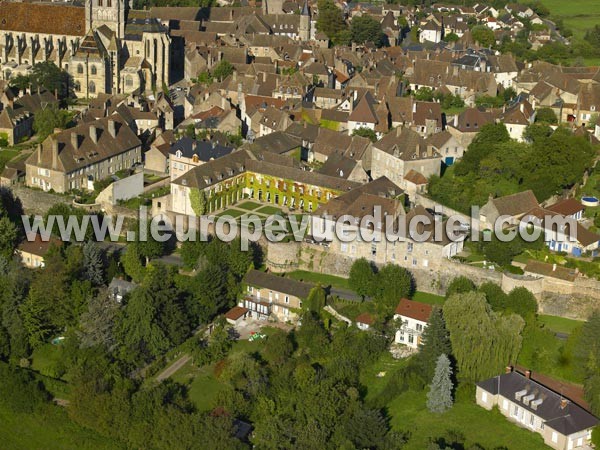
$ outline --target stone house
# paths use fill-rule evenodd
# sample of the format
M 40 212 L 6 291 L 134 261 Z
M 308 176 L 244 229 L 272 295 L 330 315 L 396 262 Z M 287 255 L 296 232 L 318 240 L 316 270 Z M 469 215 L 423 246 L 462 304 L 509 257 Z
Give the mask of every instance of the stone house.
M 534 194 L 530 189 L 526 191 L 502 197 L 494 198 L 490 195 L 487 203 L 480 208 L 480 223 L 481 229 L 494 229 L 495 224 L 499 217 L 503 216 L 507 217 L 507 221 L 502 225 L 507 226 L 517 225 L 522 217 L 530 211 L 539 206 L 536 198 Z
M 41 143 L 26 161 L 26 186 L 64 193 L 74 189 L 93 190 L 94 181 L 102 180 L 121 170 L 133 167 L 142 161 L 142 145 L 135 133 L 125 124 L 117 120 L 114 116 L 89 123 L 84 123 L 51 136 Z
M 333 200 L 318 209 L 311 219 L 311 241 L 326 246 L 329 253 L 344 258 L 356 259 L 364 258 L 378 265 L 392 263 L 407 268 L 421 268 L 435 270 L 441 266 L 443 259 L 455 256 L 462 250 L 465 236 L 449 236 L 443 229 L 441 235 L 436 235 L 434 231 L 435 218 L 422 207 L 418 207 L 405 214 L 402 201 L 395 198 L 394 191 L 384 188 L 392 182 L 382 178 L 353 190 Z M 356 218 L 353 224 L 347 222 L 343 230 L 336 230 L 336 220 L 344 216 Z
M 417 133 L 409 128 L 398 127 L 370 146 L 368 159 L 370 163 L 371 177 L 375 179 L 385 176 L 405 190 L 404 176 L 411 170 L 418 172 L 426 178 L 440 174 L 442 156 Z
M 505 124 L 507 130 L 511 138 L 521 142 L 525 141 L 523 135 L 526 129 L 529 125 L 533 124 L 535 120 L 536 112 L 532 105 L 526 99 L 522 99 L 504 110 L 500 117 L 500 121 Z
M 25 94 L 5 105 L 0 113 L 0 136 L 5 135 L 10 146 L 15 145 L 29 138 L 33 135 L 33 129 L 34 115 L 43 109 L 50 107 L 58 106 L 58 100 L 49 92 L 45 90 L 44 91 Z
M 462 157 L 466 149 L 461 143 L 453 134 L 446 130 L 432 135 L 426 139 L 427 145 L 431 145 L 442 157 L 445 164 L 449 166 Z
M 61 240 L 52 237 L 48 240 L 43 240 L 39 234 L 36 234 L 34 240 L 25 240 L 17 248 L 16 253 L 23 265 L 28 268 L 32 269 L 39 268 L 43 268 L 45 264 L 44 258 L 53 247 L 59 247 L 63 244 Z
M 517 372 L 508 367 L 507 373 L 476 383 L 476 401 L 479 406 L 489 410 L 495 407 L 509 420 L 521 427 L 541 435 L 546 445 L 557 450 L 569 450 L 577 448 L 590 448 L 591 433 L 593 428 L 599 423 L 598 419 L 581 407 L 567 398 L 531 378 L 531 372 L 527 371 L 523 374 Z
M 160 175 L 167 174 L 169 173 L 169 164 L 170 166 L 169 158 L 170 156 L 169 151 L 175 139 L 174 135 L 172 131 L 167 131 L 158 135 L 152 142 L 148 151 L 144 155 L 144 167 L 146 170 L 154 172 Z
M 234 147 L 220 144 L 218 140 L 204 141 L 198 140 L 194 140 L 188 137 L 183 137 L 174 143 L 169 150 L 169 172 L 171 180 L 175 180 L 195 167 L 210 161 L 220 158 L 229 154 L 234 151 Z
M 248 316 L 260 319 L 275 318 L 279 321 L 294 321 L 298 319 L 298 314 L 302 307 L 302 303 L 309 295 L 315 285 L 256 270 L 251 270 L 244 276 L 243 283 L 245 287 L 243 297 L 239 302 L 239 306 L 246 308 L 248 312 Z
M 355 182 L 314 172 L 309 172 L 296 167 L 292 158 L 265 152 L 261 154 L 245 149 L 241 149 L 228 155 L 193 168 L 182 176 L 172 181 L 171 187 L 170 203 L 167 207 L 171 213 L 194 216 L 199 215 L 194 210 L 194 196 L 200 191 L 204 193 L 206 200 L 206 212 L 212 212 L 224 208 L 245 198 L 289 208 L 290 210 L 313 211 L 341 193 L 358 186 Z

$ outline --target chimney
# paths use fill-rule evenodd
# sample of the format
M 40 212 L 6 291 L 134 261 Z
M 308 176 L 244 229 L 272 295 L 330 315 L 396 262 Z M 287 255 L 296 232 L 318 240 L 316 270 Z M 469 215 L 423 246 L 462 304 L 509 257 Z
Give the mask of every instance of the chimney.
M 552 271 L 555 272 L 557 267 L 557 265 L 555 262 L 552 266 Z
M 79 136 L 76 132 L 72 132 L 71 135 L 71 144 L 75 150 L 78 150 L 79 148 Z
M 528 379 L 532 378 L 531 377 L 531 370 L 526 370 L 525 373 L 525 377 Z
M 412 108 L 412 113 L 415 114 L 416 112 L 417 107 L 417 103 L 414 99 L 413 101 Z
M 563 409 L 565 409 L 567 406 L 569 401 L 567 399 L 563 398 L 561 398 L 560 408 Z
M 90 137 L 94 143 L 95 144 L 99 143 L 98 142 L 98 134 L 97 129 L 95 125 L 90 125 L 89 134 L 90 132 Z
M 458 123 L 459 115 L 457 114 L 455 114 L 453 122 L 455 128 L 458 128 Z
M 110 135 L 114 138 L 116 137 L 116 122 L 113 120 L 108 119 L 108 130 Z
M 263 83 L 266 83 L 267 79 L 267 74 L 268 73 L 264 72 L 262 74 Z
M 510 366 L 506 366 L 505 370 L 505 374 L 506 372 L 507 374 L 512 372 L 513 371 L 513 367 L 509 365 Z
M 41 164 L 42 146 L 41 144 L 38 144 L 37 159 L 37 163 L 40 164 Z
M 522 101 L 519 105 L 520 112 L 523 113 L 524 113 L 524 105 Z
M 52 141 L 52 166 L 53 168 L 57 168 L 58 164 L 58 162 L 59 144 L 55 137 Z

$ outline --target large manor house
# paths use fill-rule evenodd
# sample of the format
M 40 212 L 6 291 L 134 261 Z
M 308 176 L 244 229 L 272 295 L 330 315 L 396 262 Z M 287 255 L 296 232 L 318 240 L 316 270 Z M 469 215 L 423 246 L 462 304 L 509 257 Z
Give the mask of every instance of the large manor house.
M 167 29 L 157 18 L 152 18 L 144 11 L 129 10 L 128 0 L 85 0 L 84 7 L 73 4 L 48 3 L 0 2 L 0 62 L 3 80 L 19 74 L 27 74 L 35 63 L 51 61 L 68 72 L 74 81 L 73 90 L 78 97 L 95 97 L 102 92 L 109 94 L 158 91 L 169 84 L 169 64 L 170 40 Z

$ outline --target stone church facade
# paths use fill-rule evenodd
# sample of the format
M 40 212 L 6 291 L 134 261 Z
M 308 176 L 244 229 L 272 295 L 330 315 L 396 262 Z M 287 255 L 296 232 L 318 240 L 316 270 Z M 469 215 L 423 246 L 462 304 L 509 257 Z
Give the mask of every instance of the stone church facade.
M 0 62 L 1 78 L 7 80 L 19 74 L 27 74 L 33 65 L 40 62 L 51 61 L 70 74 L 76 96 L 82 98 L 94 97 L 102 93 L 120 93 L 129 94 L 134 92 L 149 93 L 162 90 L 163 86 L 169 84 L 169 70 L 170 40 L 167 28 L 162 25 L 158 19 L 150 17 L 146 11 L 129 10 L 128 0 L 85 0 L 85 6 L 51 3 L 0 2 Z

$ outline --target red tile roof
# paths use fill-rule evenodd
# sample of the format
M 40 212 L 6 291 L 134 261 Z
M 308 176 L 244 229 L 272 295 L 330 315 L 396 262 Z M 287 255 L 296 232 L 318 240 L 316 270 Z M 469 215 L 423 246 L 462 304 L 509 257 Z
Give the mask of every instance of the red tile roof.
M 395 311 L 395 313 L 400 315 L 424 322 L 428 322 L 430 316 L 432 311 L 432 306 L 428 304 L 415 301 L 404 298 L 400 300 L 400 302 Z
M 34 255 L 44 257 L 52 246 L 60 247 L 63 243 L 59 239 L 52 237 L 47 241 L 43 241 L 40 235 L 38 233 L 33 241 L 25 240 L 18 246 L 18 250 L 24 253 L 28 253 Z
M 366 313 L 362 313 L 356 317 L 355 321 L 358 323 L 363 323 L 368 325 L 372 325 L 374 323 L 374 319 L 373 318 L 369 313 L 365 312 Z
M 249 311 L 246 307 L 236 306 L 232 308 L 225 314 L 225 318 L 228 319 L 236 321 Z
M 404 177 L 405 180 L 410 182 L 416 185 L 420 185 L 427 184 L 427 180 L 426 177 L 419 172 L 415 171 L 416 170 L 411 169 Z
M 80 6 L 60 5 L 51 4 L 11 2 L 4 1 L 0 3 L 0 30 L 7 30 L 17 32 L 21 32 L 75 36 L 84 36 L 86 31 L 85 28 L 85 8 Z
M 565 216 L 569 216 L 574 214 L 585 209 L 583 205 L 580 202 L 573 198 L 569 198 L 571 199 L 566 199 L 558 202 L 546 208 L 549 210 L 558 213 Z

